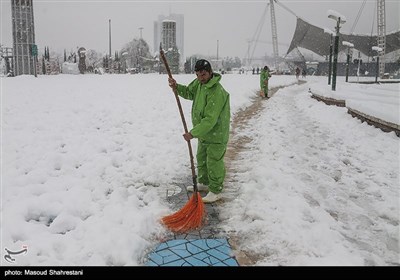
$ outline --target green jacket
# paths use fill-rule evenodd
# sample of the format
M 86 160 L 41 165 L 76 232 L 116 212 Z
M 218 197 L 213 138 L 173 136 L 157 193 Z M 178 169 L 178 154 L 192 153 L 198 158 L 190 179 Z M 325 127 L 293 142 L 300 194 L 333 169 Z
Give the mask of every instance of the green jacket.
M 264 81 L 269 79 L 271 76 L 268 70 L 265 70 L 262 68 L 260 76 L 260 87 L 263 88 L 265 86 Z
M 177 93 L 182 97 L 189 100 L 193 100 L 191 113 L 193 126 L 192 130 L 190 132 L 194 137 L 206 143 L 210 143 L 227 144 L 229 138 L 230 122 L 230 97 L 228 92 L 220 85 L 221 75 L 217 73 L 213 73 L 213 76 L 207 83 L 203 85 L 196 79 L 186 86 L 179 84 L 177 86 Z

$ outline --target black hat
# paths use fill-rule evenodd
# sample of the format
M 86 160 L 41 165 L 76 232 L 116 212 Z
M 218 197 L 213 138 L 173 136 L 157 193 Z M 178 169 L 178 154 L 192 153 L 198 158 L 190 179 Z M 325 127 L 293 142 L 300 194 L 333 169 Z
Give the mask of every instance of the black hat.
M 204 59 L 201 59 L 197 61 L 195 65 L 195 69 L 196 73 L 197 71 L 206 70 L 207 72 L 211 72 L 211 66 L 210 62 Z

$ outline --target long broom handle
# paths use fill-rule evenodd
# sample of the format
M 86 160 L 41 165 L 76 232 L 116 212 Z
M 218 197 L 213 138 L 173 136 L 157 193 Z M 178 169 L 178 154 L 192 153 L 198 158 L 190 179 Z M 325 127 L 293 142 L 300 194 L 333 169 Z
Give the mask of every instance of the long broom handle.
M 191 140 L 187 141 L 189 151 L 191 167 L 193 184 L 194 188 L 194 192 L 198 192 L 196 171 L 195 173 L 194 159 L 191 145 L 190 141 Z M 185 119 L 183 111 L 178 94 L 176 88 L 173 88 L 173 90 L 175 97 L 179 110 L 185 133 L 188 133 L 187 125 Z M 169 77 L 169 78 L 173 78 L 167 61 L 160 42 L 160 55 L 162 60 L 164 64 Z

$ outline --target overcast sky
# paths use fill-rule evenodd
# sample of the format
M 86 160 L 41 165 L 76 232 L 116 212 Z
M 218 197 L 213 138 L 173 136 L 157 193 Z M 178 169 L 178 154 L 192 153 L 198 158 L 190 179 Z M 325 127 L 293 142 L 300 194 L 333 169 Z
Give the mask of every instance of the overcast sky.
M 47 1 L 33 0 L 36 39 L 36 43 L 42 53 L 44 46 L 49 46 L 51 51 L 75 50 L 79 47 L 83 47 L 101 52 L 108 53 L 109 47 L 109 19 L 111 19 L 112 31 L 112 53 L 122 48 L 127 42 L 140 37 L 139 27 L 143 27 L 142 32 L 143 39 L 147 41 L 153 52 L 153 22 L 161 15 L 167 15 L 171 13 L 184 14 L 185 27 L 184 50 L 185 57 L 193 54 L 216 55 L 218 42 L 219 57 L 231 56 L 246 57 L 248 45 L 247 41 L 253 38 L 259 24 L 268 1 L 142 1 L 97 1 L 93 0 L 79 1 L 71 0 L 67 1 L 57 0 Z M 334 29 L 335 24 L 333 20 L 327 18 L 327 10 L 332 9 L 346 16 L 347 20 L 341 31 L 349 34 L 364 0 L 348 1 L 326 1 L 322 0 L 306 1 L 293 0 L 280 2 L 300 17 L 322 28 Z M 278 32 L 279 54 L 285 54 L 292 37 L 296 23 L 296 17 L 280 5 L 275 4 L 275 8 Z M 361 34 L 370 34 L 374 23 L 373 33 L 376 33 L 376 0 L 367 0 L 364 8 L 354 32 Z M 1 0 L 1 35 L 0 44 L 12 47 L 11 8 L 11 0 Z M 399 30 L 400 0 L 386 0 L 386 33 Z M 265 18 L 265 22 L 259 40 L 264 41 L 271 41 L 271 19 L 269 11 Z M 272 44 L 259 43 L 256 49 L 256 55 L 272 54 Z

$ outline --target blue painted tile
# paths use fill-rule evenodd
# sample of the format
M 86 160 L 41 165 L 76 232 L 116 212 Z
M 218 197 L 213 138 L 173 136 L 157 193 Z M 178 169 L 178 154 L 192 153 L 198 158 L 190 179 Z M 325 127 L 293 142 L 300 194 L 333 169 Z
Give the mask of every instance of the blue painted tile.
M 191 245 L 192 244 L 196 246 L 205 250 L 206 250 L 210 249 L 207 244 L 206 240 L 202 239 L 199 239 L 191 241 Z
M 157 251 L 157 254 L 163 257 L 167 257 L 171 255 L 175 255 L 174 254 L 170 249 L 165 249 L 163 250 Z
M 187 244 L 187 248 L 190 253 L 192 254 L 196 254 L 204 250 L 202 250 L 202 249 L 196 246 L 195 247 L 192 243 L 188 243 L 190 244 Z
M 212 256 L 208 256 L 210 257 L 208 258 L 210 261 L 212 265 L 216 264 L 222 261 L 220 261 L 220 260 Z
M 177 250 L 186 250 L 186 243 L 182 243 L 184 244 L 180 244 L 173 246 L 169 246 L 169 247 L 172 251 Z
M 209 265 L 210 266 L 212 266 L 212 263 L 209 257 L 205 257 L 207 258 L 203 258 L 202 261 L 203 261 Z
M 185 259 L 188 262 L 193 266 L 208 266 L 208 264 L 207 263 L 197 259 L 193 257 L 189 257 Z
M 157 254 L 157 253 L 153 253 L 149 255 L 149 260 L 153 261 L 154 262 L 159 265 L 163 264 L 163 257 Z
M 150 260 L 151 261 L 146 262 L 145 266 L 160 266 L 158 264 Z
M 228 266 L 222 262 L 218 262 L 219 263 L 216 263 L 212 266 Z
M 165 242 L 163 243 L 162 243 L 154 250 L 157 251 L 162 250 L 168 247 L 167 243 Z
M 231 253 L 231 249 L 230 247 L 225 245 L 221 245 L 221 246 L 214 248 L 224 254 L 229 255 L 230 257 Z
M 209 248 L 214 248 L 222 245 L 226 245 L 224 243 L 217 239 L 206 239 L 206 243 Z
M 221 261 L 225 260 L 229 258 L 230 258 L 230 256 L 222 253 L 217 250 L 213 249 L 209 250 L 208 249 L 207 253 L 216 258 L 220 260 Z
M 173 249 L 173 252 L 183 258 L 185 258 L 192 255 L 191 253 L 186 250 L 186 248 L 184 249 Z
M 236 260 L 232 258 L 229 259 L 224 261 L 225 264 L 229 266 L 239 266 Z
M 167 257 L 165 257 L 163 261 L 164 261 L 164 265 L 168 264 L 169 263 L 174 262 L 178 260 L 182 260 L 183 259 L 179 256 L 175 254 L 174 254 L 172 255 L 171 255 Z
M 181 259 L 179 260 L 177 260 L 173 262 L 170 262 L 163 265 L 165 266 L 183 266 L 185 265 L 185 261 Z
M 229 243 L 223 237 L 218 239 L 211 239 L 171 240 L 163 243 L 158 246 L 156 252 L 149 254 L 146 264 L 148 266 L 240 266 L 232 255 Z
M 208 254 L 204 252 L 200 252 L 200 253 L 192 255 L 194 257 L 200 260 L 202 260 L 208 257 L 209 256 Z

